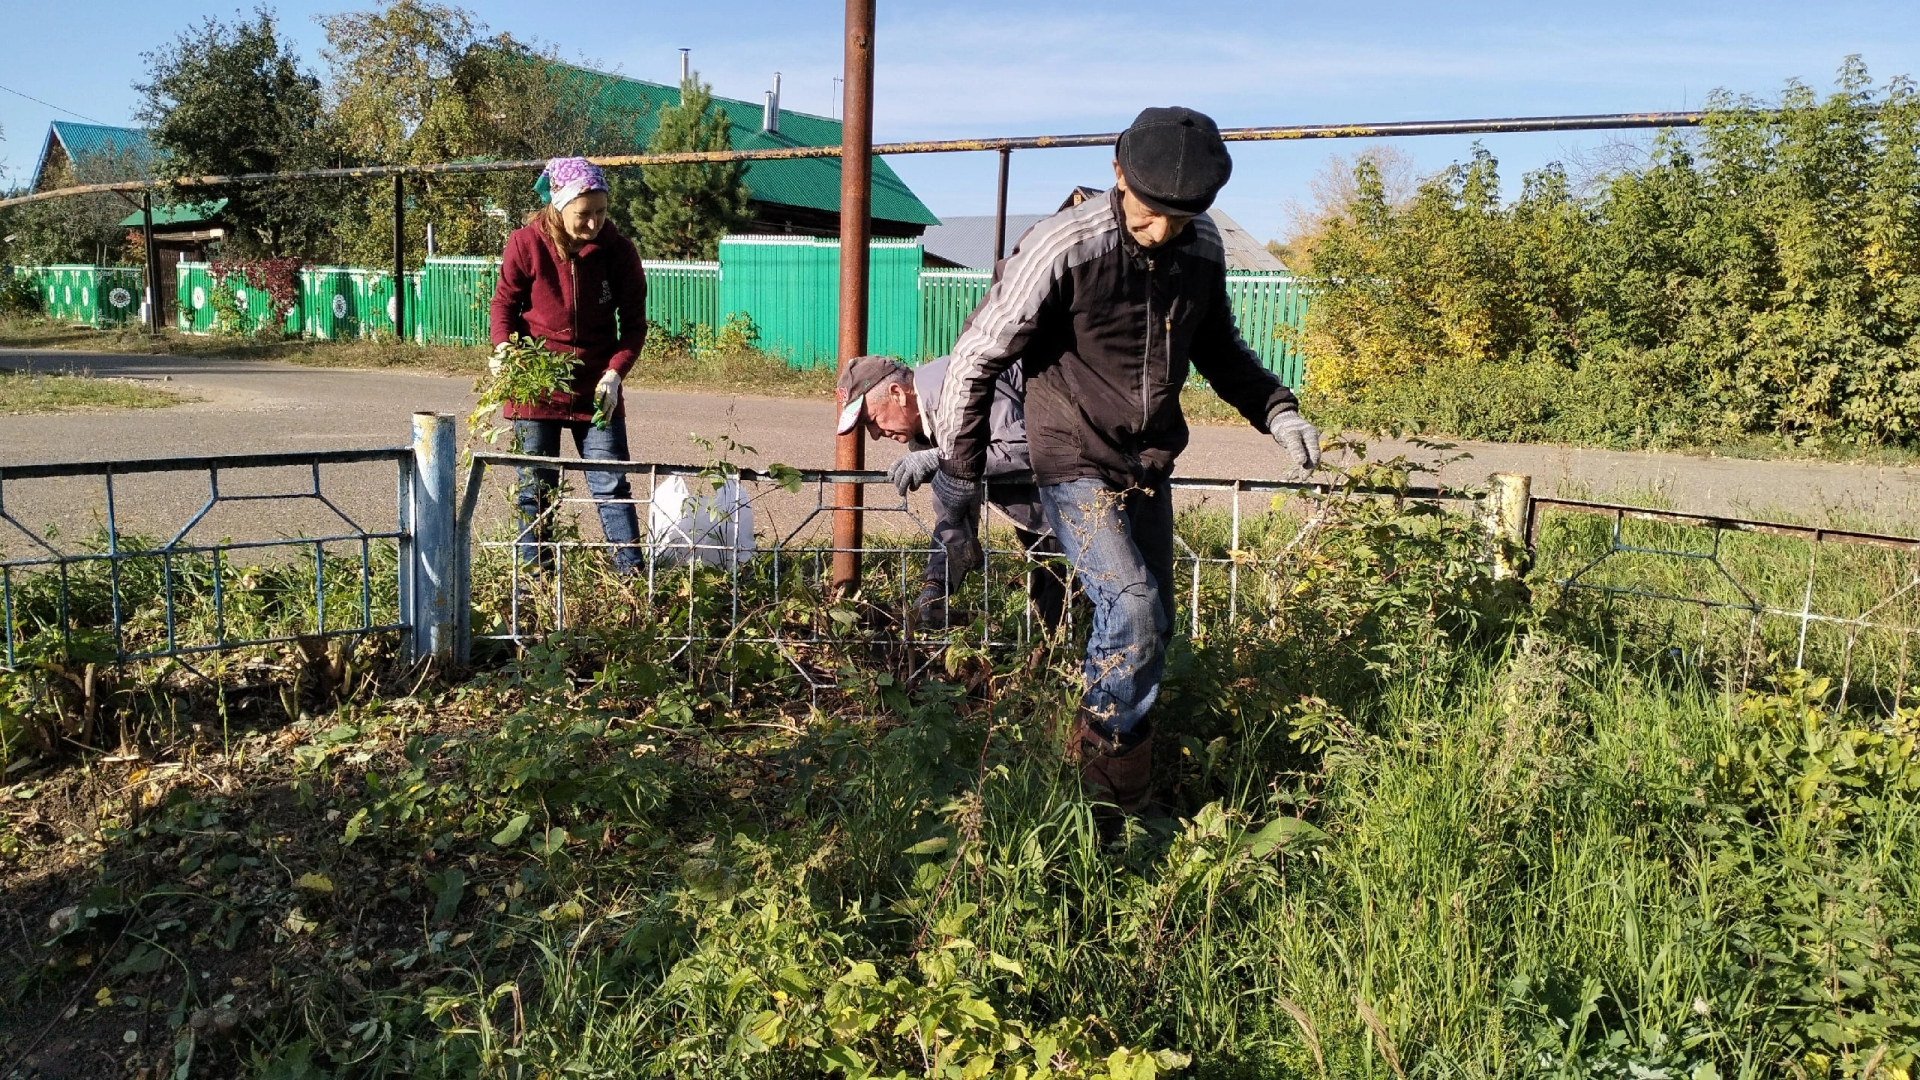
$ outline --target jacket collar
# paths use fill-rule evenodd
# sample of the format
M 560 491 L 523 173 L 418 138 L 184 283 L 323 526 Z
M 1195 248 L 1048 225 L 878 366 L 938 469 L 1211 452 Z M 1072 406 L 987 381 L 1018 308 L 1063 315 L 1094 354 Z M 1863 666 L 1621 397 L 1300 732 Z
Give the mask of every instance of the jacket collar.
M 1134 238 L 1127 227 L 1120 188 L 1116 185 L 1108 191 L 1110 211 L 1119 234 L 1122 250 L 1131 259 L 1141 261 L 1185 252 L 1191 244 L 1195 231 L 1191 221 L 1180 234 L 1167 243 L 1150 251 L 1142 248 Z

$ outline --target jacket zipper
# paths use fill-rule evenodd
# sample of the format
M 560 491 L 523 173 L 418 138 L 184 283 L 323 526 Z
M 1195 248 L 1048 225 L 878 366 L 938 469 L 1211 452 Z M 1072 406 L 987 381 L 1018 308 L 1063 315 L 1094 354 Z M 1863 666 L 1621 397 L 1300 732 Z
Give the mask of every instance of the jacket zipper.
M 575 350 L 574 355 L 578 358 L 580 351 L 578 344 L 579 335 L 578 326 L 578 292 L 577 259 L 568 257 L 571 294 L 569 299 L 571 338 L 570 346 Z M 569 413 L 575 412 L 571 399 L 569 405 Z
M 1142 410 L 1140 431 L 1143 436 L 1149 423 L 1149 373 L 1152 348 L 1152 331 L 1154 322 L 1151 299 L 1151 277 L 1155 264 L 1150 256 L 1146 261 L 1146 270 L 1143 293 L 1146 330 L 1143 352 L 1140 385 L 1141 404 Z

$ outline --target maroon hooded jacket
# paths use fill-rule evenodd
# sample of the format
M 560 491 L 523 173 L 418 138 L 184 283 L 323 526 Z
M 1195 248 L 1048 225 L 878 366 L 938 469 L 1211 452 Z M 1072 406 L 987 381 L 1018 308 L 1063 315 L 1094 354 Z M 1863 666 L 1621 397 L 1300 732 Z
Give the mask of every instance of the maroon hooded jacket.
M 513 333 L 545 339 L 549 350 L 579 356 L 570 394 L 557 394 L 538 405 L 507 404 L 502 411 L 506 418 L 584 422 L 592 420 L 594 388 L 609 368 L 624 378 L 638 357 L 646 335 L 645 301 L 646 285 L 640 257 L 634 246 L 610 222 L 570 260 L 560 255 L 538 226 L 525 226 L 510 233 L 490 309 L 490 337 L 497 346 Z M 624 417 L 624 401 L 614 418 Z

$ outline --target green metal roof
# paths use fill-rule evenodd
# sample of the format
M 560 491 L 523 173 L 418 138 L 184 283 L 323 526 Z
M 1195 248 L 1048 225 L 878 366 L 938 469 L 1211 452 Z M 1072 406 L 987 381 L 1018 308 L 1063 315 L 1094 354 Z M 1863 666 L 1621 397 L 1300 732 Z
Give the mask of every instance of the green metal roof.
M 108 164 L 120 165 L 112 179 L 143 179 L 151 170 L 156 155 L 145 130 L 66 121 L 53 121 L 35 172 L 35 187 L 39 188 L 52 149 L 56 142 L 63 148 L 77 170 L 83 170 L 96 159 L 107 159 Z
M 841 170 L 838 157 L 747 162 L 745 175 L 755 200 L 838 213 L 840 206 Z M 840 121 L 780 109 L 778 134 L 762 130 L 763 104 L 715 96 L 711 100 L 725 113 L 731 124 L 730 142 L 733 149 L 763 149 L 781 147 L 838 145 L 842 138 Z M 600 84 L 590 92 L 609 109 L 632 110 L 641 114 L 631 134 L 643 146 L 657 128 L 659 110 L 679 104 L 679 87 L 630 79 L 582 68 L 572 69 Z M 941 223 L 884 161 L 875 156 L 872 175 L 872 216 L 877 219 L 931 226 Z
M 156 205 L 153 214 L 153 222 L 155 226 L 195 223 L 214 219 L 228 205 L 228 200 L 223 198 L 211 202 Z M 121 227 L 136 228 L 143 226 L 143 213 L 137 211 L 119 223 Z

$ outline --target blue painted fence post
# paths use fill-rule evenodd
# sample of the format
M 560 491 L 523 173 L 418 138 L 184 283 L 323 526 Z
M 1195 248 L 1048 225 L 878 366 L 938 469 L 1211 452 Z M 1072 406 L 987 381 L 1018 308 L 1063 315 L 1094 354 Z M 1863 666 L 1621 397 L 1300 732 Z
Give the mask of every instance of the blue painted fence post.
M 458 661 L 459 598 L 468 592 L 458 578 L 465 561 L 459 558 L 456 540 L 456 419 L 453 414 L 418 412 L 412 416 L 413 458 L 409 503 L 413 556 L 410 650 L 412 660 Z

